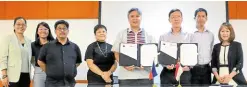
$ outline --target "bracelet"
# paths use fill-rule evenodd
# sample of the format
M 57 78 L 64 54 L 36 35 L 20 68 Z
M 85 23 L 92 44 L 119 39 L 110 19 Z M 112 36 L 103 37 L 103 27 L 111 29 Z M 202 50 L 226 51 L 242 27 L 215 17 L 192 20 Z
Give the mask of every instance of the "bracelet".
M 7 78 L 9 76 L 7 75 L 3 75 L 2 78 L 3 79 Z

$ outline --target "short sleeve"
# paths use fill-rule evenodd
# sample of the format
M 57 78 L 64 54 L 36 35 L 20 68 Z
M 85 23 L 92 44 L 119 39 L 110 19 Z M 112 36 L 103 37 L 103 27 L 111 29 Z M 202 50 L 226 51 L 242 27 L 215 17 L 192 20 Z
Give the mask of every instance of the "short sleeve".
M 42 47 L 41 47 L 38 59 L 39 60 L 45 63 L 46 63 L 46 57 L 49 44 L 50 43 L 46 44 Z
M 120 52 L 120 44 L 122 41 L 122 35 L 123 35 L 121 31 L 120 34 L 119 32 L 116 38 L 111 51 L 116 52 Z
M 75 51 L 76 49 L 77 56 L 76 63 L 81 63 L 82 61 L 81 52 L 79 47 L 77 47 L 79 46 L 75 44 L 76 46 Z
M 87 47 L 87 49 L 85 55 L 85 59 L 84 59 L 86 62 L 86 59 L 93 59 L 93 51 L 94 51 L 93 47 L 93 43 L 91 44 Z

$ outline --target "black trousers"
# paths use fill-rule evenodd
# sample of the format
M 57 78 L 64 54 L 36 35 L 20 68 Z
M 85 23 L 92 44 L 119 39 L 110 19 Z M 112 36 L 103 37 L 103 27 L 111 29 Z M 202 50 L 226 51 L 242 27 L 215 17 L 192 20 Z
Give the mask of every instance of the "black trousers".
M 69 84 L 65 85 L 61 83 L 56 84 L 48 83 L 50 84 L 45 84 L 45 87 L 74 87 L 75 86 L 75 82 L 74 84 L 71 84 L 67 85 Z
M 191 78 L 192 74 L 191 76 L 191 71 L 185 71 L 181 74 L 180 79 L 180 84 L 185 85 L 191 85 Z
M 153 83 L 153 80 L 145 79 L 127 79 L 125 80 L 119 80 L 119 87 L 152 87 Z
M 76 83 L 75 80 L 76 79 L 71 79 L 73 80 L 69 79 L 71 80 L 63 79 L 59 80 L 48 77 L 46 77 L 45 87 L 74 87 Z
M 175 69 L 171 70 L 169 70 L 165 67 L 164 67 L 160 75 L 160 80 L 162 85 L 167 85 L 165 86 L 170 85 L 178 85 L 179 83 L 176 79 L 175 76 Z M 180 84 L 185 85 L 190 85 L 191 83 L 191 71 L 185 71 L 181 74 L 180 78 Z
M 30 87 L 30 77 L 29 73 L 22 73 L 21 72 L 20 77 L 18 82 L 9 82 L 9 87 Z
M 161 83 L 160 81 L 161 84 L 172 85 L 178 84 L 178 82 L 175 78 L 175 69 L 171 70 L 168 70 L 165 66 L 161 72 L 160 77 L 160 79 Z
M 193 85 L 210 85 L 211 83 L 211 67 L 207 64 L 205 65 L 197 65 L 193 67 L 191 71 L 192 75 L 191 82 Z

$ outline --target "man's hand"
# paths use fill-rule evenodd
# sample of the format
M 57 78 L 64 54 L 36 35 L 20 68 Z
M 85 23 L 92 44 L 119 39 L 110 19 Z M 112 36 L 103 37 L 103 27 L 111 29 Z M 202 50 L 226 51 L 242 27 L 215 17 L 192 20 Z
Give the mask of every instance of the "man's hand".
M 170 65 L 168 65 L 165 67 L 169 70 L 175 69 L 174 68 L 174 64 Z
M 183 66 L 183 71 L 189 71 L 191 69 L 187 66 L 185 66 L 184 68 Z
M 124 66 L 125 69 L 129 71 L 133 71 L 135 69 L 134 65 L 130 66 Z
M 144 67 L 142 66 L 136 68 L 139 68 L 137 69 L 144 70 Z

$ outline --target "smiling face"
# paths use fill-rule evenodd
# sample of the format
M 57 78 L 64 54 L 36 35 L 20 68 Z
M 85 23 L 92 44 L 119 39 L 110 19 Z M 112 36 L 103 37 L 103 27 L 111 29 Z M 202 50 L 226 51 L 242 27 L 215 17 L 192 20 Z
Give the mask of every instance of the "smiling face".
M 69 32 L 69 31 L 65 24 L 58 24 L 55 31 L 57 36 L 57 38 L 66 39 Z
M 16 20 L 16 21 L 14 25 L 14 29 L 16 33 L 23 34 L 25 32 L 26 28 L 26 23 L 24 19 L 20 19 Z
M 182 15 L 180 11 L 176 11 L 172 13 L 171 14 L 169 18 L 169 20 L 172 26 L 172 28 L 181 28 L 181 24 L 183 19 L 182 20 Z
M 133 11 L 129 13 L 128 17 L 129 23 L 131 27 L 140 27 L 141 19 L 141 15 L 137 12 L 139 11 Z
M 38 33 L 39 38 L 47 38 L 49 34 L 49 29 L 42 25 L 41 24 L 38 28 L 38 30 L 37 35 Z
M 224 41 L 231 42 L 235 39 L 235 33 L 233 28 L 231 24 L 226 22 L 224 22 L 221 26 L 218 33 L 218 37 L 221 42 L 226 42 Z
M 220 36 L 223 41 L 229 41 L 231 32 L 230 31 L 226 26 L 222 26 L 221 30 L 220 31 Z
M 104 42 L 106 40 L 107 34 L 106 30 L 104 28 L 101 28 L 97 29 L 97 30 L 95 34 L 95 37 L 97 41 L 103 41 Z

